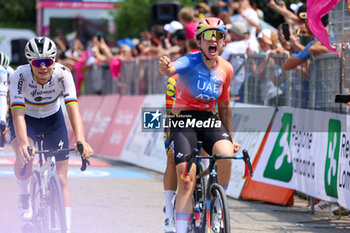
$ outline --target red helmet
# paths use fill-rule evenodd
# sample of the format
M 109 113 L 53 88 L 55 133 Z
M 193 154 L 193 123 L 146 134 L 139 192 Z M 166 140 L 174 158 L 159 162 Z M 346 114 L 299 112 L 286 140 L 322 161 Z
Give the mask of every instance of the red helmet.
M 209 18 L 202 19 L 198 24 L 196 30 L 196 38 L 199 39 L 200 39 L 200 37 L 201 33 L 207 30 L 214 29 L 214 30 L 218 30 L 224 33 L 225 36 L 226 34 L 226 27 L 221 19 L 213 17 L 207 17 Z

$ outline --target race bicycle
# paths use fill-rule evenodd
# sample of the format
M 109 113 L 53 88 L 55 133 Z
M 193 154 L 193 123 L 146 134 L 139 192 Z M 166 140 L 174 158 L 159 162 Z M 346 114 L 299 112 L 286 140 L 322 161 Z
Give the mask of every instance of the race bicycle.
M 63 196 L 56 170 L 56 164 L 55 155 L 61 152 L 74 151 L 75 149 L 71 148 L 52 150 L 43 150 L 44 134 L 39 132 L 36 136 L 37 138 L 37 145 L 40 150 L 35 152 L 38 156 L 38 163 L 31 177 L 30 192 L 30 200 L 33 211 L 33 218 L 22 228 L 22 232 L 39 233 L 66 233 L 66 220 Z M 81 155 L 82 161 L 81 171 L 85 171 L 87 166 L 91 164 L 88 159 L 85 159 Z M 77 142 L 77 146 L 80 156 L 83 152 L 83 145 L 81 142 Z M 20 175 L 23 176 L 25 172 L 25 164 L 20 171 Z M 31 154 L 33 148 L 29 146 L 28 149 L 28 153 Z
M 198 146 L 192 152 L 192 153 L 186 156 L 186 167 L 184 173 L 181 177 L 183 179 L 188 175 L 193 163 L 196 165 L 196 182 L 193 194 L 193 213 L 189 232 L 197 233 L 210 232 L 230 233 L 230 220 L 228 204 L 226 195 L 222 186 L 218 184 L 217 173 L 217 166 L 216 161 L 220 159 L 242 159 L 246 165 L 246 169 L 249 169 L 250 176 L 252 176 L 253 172 L 248 152 L 245 150 L 242 151 L 243 155 L 237 156 L 223 156 L 218 154 L 203 156 L 200 155 L 200 151 L 202 146 L 202 142 L 198 142 Z M 202 159 L 209 159 L 210 161 L 208 168 L 206 170 L 200 160 Z M 212 231 L 213 224 L 219 228 Z M 219 219 L 213 219 L 214 215 L 219 217 Z M 208 174 L 209 178 L 207 179 Z

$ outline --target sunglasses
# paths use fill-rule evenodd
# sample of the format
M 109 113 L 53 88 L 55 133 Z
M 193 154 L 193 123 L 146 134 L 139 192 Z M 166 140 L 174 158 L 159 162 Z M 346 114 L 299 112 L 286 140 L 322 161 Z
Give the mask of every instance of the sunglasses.
M 300 12 L 299 14 L 299 18 L 302 19 L 306 20 L 307 18 L 307 12 Z
M 31 62 L 30 62 L 32 66 L 39 68 L 43 65 L 45 65 L 47 67 L 51 66 L 54 62 L 54 60 L 50 58 L 46 58 L 48 59 L 39 59 L 31 60 Z
M 217 39 L 215 40 L 220 40 L 224 38 L 224 33 L 222 31 L 216 30 L 207 30 L 203 32 L 203 37 L 204 39 L 209 41 L 210 40 L 211 40 L 213 36 Z

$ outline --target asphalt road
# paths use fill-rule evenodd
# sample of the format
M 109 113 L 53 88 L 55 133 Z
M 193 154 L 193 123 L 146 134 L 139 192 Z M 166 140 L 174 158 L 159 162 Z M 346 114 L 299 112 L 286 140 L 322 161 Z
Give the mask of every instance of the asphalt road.
M 145 233 L 163 233 L 163 227 L 164 215 L 162 210 L 164 205 L 162 179 L 162 174 L 128 164 L 117 162 L 111 164 L 105 163 L 110 161 L 93 160 L 95 165 L 88 168 L 88 172 L 82 175 L 77 166 L 70 166 L 69 183 L 73 200 L 72 215 L 72 233 L 122 233 L 126 232 Z M 310 214 L 306 208 L 306 201 L 295 195 L 295 203 L 293 207 L 286 207 L 255 201 L 229 199 L 232 232 L 244 232 L 248 233 L 273 232 L 350 232 L 350 217 L 345 217 L 341 220 L 336 220 L 333 215 L 333 221 L 319 221 L 329 218 L 327 213 Z M 20 233 L 23 223 L 18 220 L 16 211 L 17 187 L 12 171 L 11 164 L 13 160 L 13 155 L 0 152 L 0 233 Z M 304 221 L 312 222 L 300 223 Z

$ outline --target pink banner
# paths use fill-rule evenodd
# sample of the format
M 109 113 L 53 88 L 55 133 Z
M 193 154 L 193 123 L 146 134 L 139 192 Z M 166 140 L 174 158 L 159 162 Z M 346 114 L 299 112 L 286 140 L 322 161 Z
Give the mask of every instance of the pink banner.
M 48 2 L 42 1 L 44 2 L 40 2 L 42 8 L 56 8 L 83 9 L 105 9 L 112 10 L 114 9 L 114 5 L 113 3 L 105 2 L 65 2 L 61 1 L 57 2 Z
M 92 95 L 82 95 L 84 96 L 80 96 L 78 100 L 79 106 L 80 111 L 83 122 L 84 127 L 85 139 L 87 136 L 88 131 L 89 133 L 90 128 L 92 125 L 95 118 L 95 114 L 97 113 L 98 109 L 101 105 L 103 98 L 102 96 Z M 71 146 L 75 142 L 75 138 L 74 133 L 71 127 L 67 128 L 70 140 L 69 141 L 69 142 Z
M 118 95 L 105 95 L 102 102 L 99 106 L 100 106 L 98 110 L 95 115 L 93 122 L 88 132 L 86 132 L 87 134 L 86 139 L 90 144 L 95 151 L 100 147 L 100 145 L 104 140 L 104 136 L 109 126 L 112 119 L 113 114 L 116 110 L 119 102 L 120 96 Z
M 115 158 L 119 158 L 121 154 L 129 135 L 132 128 L 146 96 L 122 96 L 120 100 L 117 108 L 113 115 L 112 120 L 103 138 L 103 142 L 98 150 L 95 151 L 96 154 L 107 157 Z
M 307 0 L 307 18 L 309 27 L 313 35 L 325 46 L 331 51 L 336 54 L 339 55 L 330 45 L 329 42 L 328 33 L 321 21 L 321 18 L 332 10 L 340 1 L 341 0 Z

